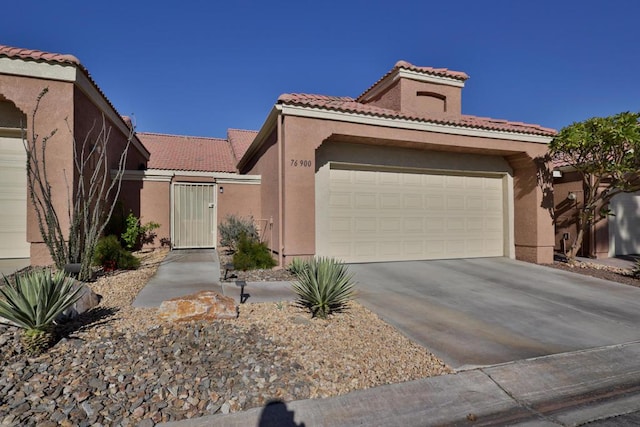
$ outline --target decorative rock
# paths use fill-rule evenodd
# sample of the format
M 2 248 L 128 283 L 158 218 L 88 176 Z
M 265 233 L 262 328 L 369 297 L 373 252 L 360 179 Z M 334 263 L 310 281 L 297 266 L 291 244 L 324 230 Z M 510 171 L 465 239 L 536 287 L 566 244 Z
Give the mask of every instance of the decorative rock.
M 75 281 L 73 287 L 74 291 L 80 287 L 83 289 L 80 292 L 81 296 L 80 299 L 71 306 L 65 310 L 56 318 L 56 322 L 64 322 L 75 319 L 81 314 L 93 308 L 99 304 L 102 299 L 102 296 L 95 293 L 86 285 L 79 281 Z
M 235 319 L 238 315 L 238 309 L 233 298 L 221 295 L 212 291 L 202 291 L 195 294 L 175 298 L 162 302 L 158 310 L 158 316 L 164 320 L 175 321 L 207 320 L 220 319 Z

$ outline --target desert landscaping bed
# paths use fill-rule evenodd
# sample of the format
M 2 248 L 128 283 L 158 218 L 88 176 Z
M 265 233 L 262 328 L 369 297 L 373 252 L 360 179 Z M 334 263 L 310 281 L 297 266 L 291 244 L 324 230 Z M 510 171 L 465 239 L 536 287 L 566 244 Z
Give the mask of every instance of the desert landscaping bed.
M 160 321 L 156 316 L 156 309 L 132 308 L 131 302 L 157 268 L 166 251 L 138 254 L 142 259 L 142 267 L 135 271 L 118 272 L 100 278 L 89 286 L 104 297 L 100 305 L 77 321 L 65 327 L 65 337 L 46 353 L 36 358 L 26 358 L 19 341 L 19 331 L 14 327 L 0 326 L 1 365 L 0 388 L 0 421 L 5 425 L 147 425 L 217 413 L 233 412 L 263 405 L 271 399 L 293 400 L 332 396 L 379 385 L 412 380 L 452 372 L 447 366 L 424 348 L 413 343 L 359 304 L 351 303 L 345 312 L 334 315 L 328 320 L 313 319 L 307 312 L 291 303 L 241 304 L 239 318 L 234 320 L 173 324 Z
M 555 262 L 546 266 L 554 268 L 602 279 L 637 287 L 640 287 L 640 277 L 633 274 L 632 269 L 626 269 L 598 264 L 586 261 L 588 262 L 578 262 L 573 264 L 562 262 Z

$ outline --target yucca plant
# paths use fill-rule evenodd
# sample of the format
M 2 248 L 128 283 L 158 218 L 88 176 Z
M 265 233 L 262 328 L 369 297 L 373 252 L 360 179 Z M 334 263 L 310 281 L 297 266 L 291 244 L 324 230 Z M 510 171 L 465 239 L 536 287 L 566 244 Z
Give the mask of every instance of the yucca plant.
M 13 283 L 3 276 L 5 285 L 0 288 L 0 292 L 4 298 L 0 298 L 0 316 L 5 318 L 24 329 L 22 341 L 26 351 L 32 355 L 40 354 L 52 344 L 55 337 L 54 324 L 55 318 L 66 309 L 77 301 L 81 296 L 82 287 L 73 288 L 74 280 L 61 271 L 54 273 L 49 269 L 39 269 L 15 274 Z
M 287 267 L 287 270 L 293 274 L 297 276 L 299 275 L 308 268 L 308 261 L 304 259 L 300 258 L 293 258 L 293 259 Z
M 340 261 L 333 258 L 321 257 L 307 261 L 308 267 L 301 271 L 293 285 L 293 290 L 297 294 L 299 303 L 310 309 L 314 317 L 326 318 L 332 312 L 341 310 L 353 297 L 353 290 L 354 286 L 353 275 L 348 272 L 347 266 Z

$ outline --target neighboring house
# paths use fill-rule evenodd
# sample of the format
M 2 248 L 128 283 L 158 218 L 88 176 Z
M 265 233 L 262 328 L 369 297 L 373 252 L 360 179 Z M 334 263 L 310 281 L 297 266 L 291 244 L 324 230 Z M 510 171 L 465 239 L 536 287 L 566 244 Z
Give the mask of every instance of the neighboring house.
M 640 199 L 640 193 L 622 193 L 614 197 L 609 205 L 612 215 L 600 221 L 590 228 L 586 234 L 579 255 L 592 258 L 604 258 L 625 255 L 631 255 L 640 254 Z M 557 252 L 566 252 L 578 233 L 575 221 L 577 210 L 583 203 L 584 191 L 582 179 L 578 172 L 567 166 L 554 164 L 554 182 L 553 180 L 556 223 L 555 248 Z
M 555 131 L 535 125 L 462 115 L 461 92 L 468 77 L 465 73 L 412 65 L 402 61 L 357 98 L 294 94 L 281 95 L 259 132 L 229 130 L 226 139 L 139 133 L 125 174 L 121 201 L 146 221 L 161 223 L 157 239 L 170 240 L 174 248 L 213 247 L 218 243 L 217 224 L 228 214 L 255 217 L 265 240 L 283 266 L 294 257 L 332 256 L 353 262 L 506 256 L 544 264 L 553 260 L 554 232 L 547 195 L 538 182 L 541 160 Z M 0 155 L 3 162 L 18 155 L 19 119 L 31 113 L 38 92 L 45 86 L 53 87 L 39 132 L 62 127 L 64 117 L 74 117 L 78 134 L 103 111 L 123 136 L 128 128 L 75 57 L 0 47 L 0 95 L 7 105 L 0 112 L 0 120 L 11 121 L 12 152 Z M 26 240 L 34 265 L 44 259 L 32 214 L 26 222 Z M 59 168 L 69 167 L 71 150 L 66 148 L 53 158 Z M 64 193 L 64 182 L 55 181 L 57 193 Z M 24 180 L 11 186 L 18 194 L 24 186 Z M 15 204 L 25 211 L 25 197 Z M 3 205 L 8 196 L 0 194 Z M 12 160 L 17 167 L 22 160 Z
M 553 261 L 554 232 L 548 195 L 538 183 L 539 167 L 546 167 L 539 159 L 547 153 L 547 145 L 557 132 L 540 126 L 464 115 L 461 111 L 461 92 L 468 77 L 465 73 L 417 66 L 402 61 L 357 98 L 302 94 L 281 95 L 259 133 L 238 165 L 240 173 L 261 175 L 261 216 L 273 218 L 274 237 L 270 246 L 284 264 L 293 258 L 317 255 L 334 256 L 349 262 L 362 262 L 502 256 L 542 263 Z
M 33 131 L 39 135 L 39 142 L 57 128 L 57 132 L 47 143 L 47 165 L 56 209 L 64 230 L 68 230 L 67 203 L 67 188 L 74 188 L 78 181 L 73 164 L 73 140 L 77 145 L 82 143 L 86 137 L 93 138 L 101 128 L 103 117 L 111 130 L 108 155 L 110 167 L 117 168 L 118 159 L 125 146 L 130 130 L 128 122 L 119 115 L 86 70 L 75 57 L 32 50 L 0 46 L 0 258 L 30 258 L 33 265 L 46 264 L 51 262 L 48 250 L 43 242 L 32 206 L 27 197 L 26 156 L 22 141 L 23 130 L 30 139 Z M 128 154 L 126 169 L 134 169 L 146 164 L 150 154 L 135 136 Z M 47 87 L 48 92 L 41 101 L 35 125 L 33 121 L 33 114 L 39 94 Z

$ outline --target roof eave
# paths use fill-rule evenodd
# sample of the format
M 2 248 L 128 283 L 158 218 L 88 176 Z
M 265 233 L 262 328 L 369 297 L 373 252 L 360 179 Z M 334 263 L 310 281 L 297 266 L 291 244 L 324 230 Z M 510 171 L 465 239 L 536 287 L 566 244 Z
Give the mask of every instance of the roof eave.
M 253 141 L 236 166 L 239 171 L 243 169 L 251 158 L 254 156 L 262 145 L 271 134 L 276 126 L 277 118 L 281 113 L 282 109 L 282 104 L 275 104 L 257 134 Z
M 506 130 L 500 130 L 488 128 L 441 123 L 437 121 L 421 120 L 406 118 L 386 117 L 386 116 L 315 107 L 311 107 L 290 103 L 288 104 L 280 104 L 280 110 L 283 115 L 299 116 L 357 123 L 415 130 L 419 130 L 442 133 L 455 134 L 463 136 L 473 136 L 547 144 L 553 139 L 553 135 L 546 134 L 542 132 L 530 132 Z

